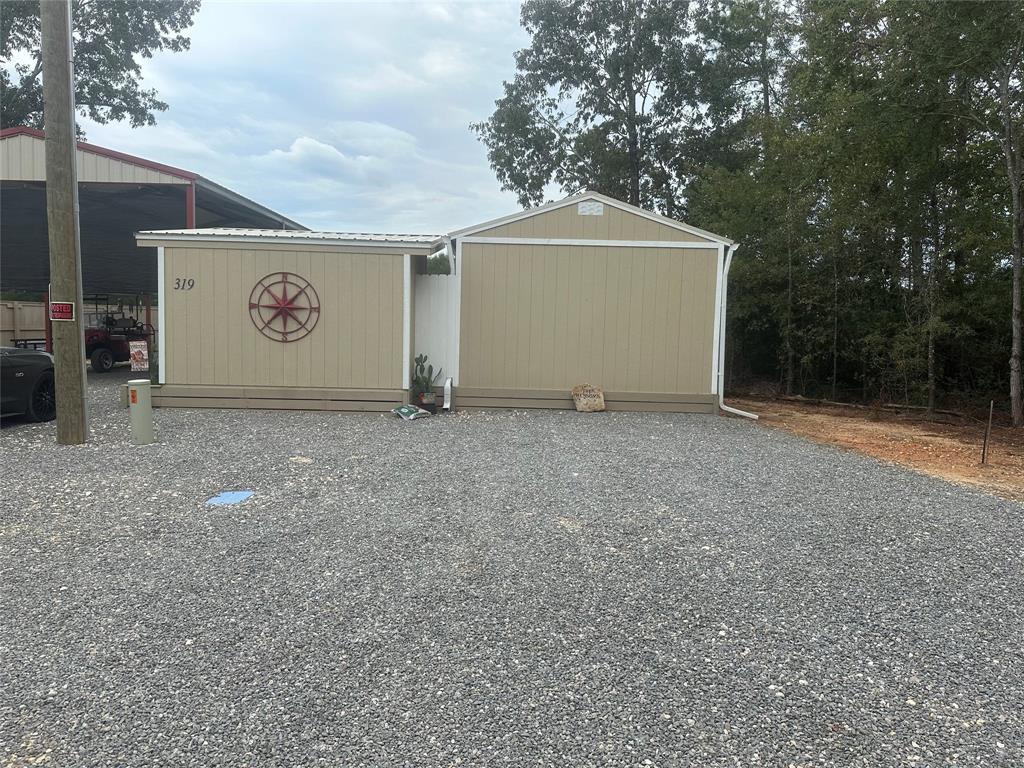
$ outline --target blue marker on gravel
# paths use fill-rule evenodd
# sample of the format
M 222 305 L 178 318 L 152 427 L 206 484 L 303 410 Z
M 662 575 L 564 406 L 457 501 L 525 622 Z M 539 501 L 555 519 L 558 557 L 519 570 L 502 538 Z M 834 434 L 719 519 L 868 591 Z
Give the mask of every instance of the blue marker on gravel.
M 225 491 L 205 501 L 207 506 L 215 506 L 232 505 L 240 503 L 248 499 L 253 495 L 253 491 L 245 490 L 240 491 Z

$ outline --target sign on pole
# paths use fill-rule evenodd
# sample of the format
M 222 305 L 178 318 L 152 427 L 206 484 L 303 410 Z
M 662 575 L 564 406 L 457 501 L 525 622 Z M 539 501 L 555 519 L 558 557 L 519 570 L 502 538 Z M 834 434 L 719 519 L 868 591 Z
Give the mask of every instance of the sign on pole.
M 51 321 L 75 321 L 75 306 L 74 302 L 69 302 L 51 301 L 49 307 Z

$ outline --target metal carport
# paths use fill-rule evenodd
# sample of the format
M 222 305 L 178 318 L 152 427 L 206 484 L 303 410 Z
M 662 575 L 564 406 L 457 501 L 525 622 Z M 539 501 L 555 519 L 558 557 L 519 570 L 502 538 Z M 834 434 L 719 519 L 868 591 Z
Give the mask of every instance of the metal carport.
M 138 249 L 133 234 L 141 230 L 190 227 L 248 227 L 268 229 L 306 230 L 301 224 L 207 179 L 196 173 L 79 141 L 77 154 L 84 291 L 88 293 L 155 293 L 157 286 L 155 249 Z M 49 272 L 45 188 L 45 137 L 42 131 L 23 126 L 0 131 L 0 252 L 0 289 L 37 294 L 46 290 Z

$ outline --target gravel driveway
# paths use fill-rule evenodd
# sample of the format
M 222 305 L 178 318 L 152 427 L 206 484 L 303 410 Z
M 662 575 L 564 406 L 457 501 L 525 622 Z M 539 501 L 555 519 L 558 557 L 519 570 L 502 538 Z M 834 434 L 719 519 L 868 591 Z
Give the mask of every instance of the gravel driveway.
M 116 408 L 115 385 L 129 376 L 124 371 L 91 379 L 94 440 L 85 447 L 55 447 L 53 426 L 7 423 L 0 432 L 3 455 L 0 530 L 0 766 L 341 766 L 364 765 L 1007 766 L 1024 764 L 1024 507 L 742 421 L 708 416 L 500 412 L 402 422 L 390 416 L 248 411 L 158 411 L 158 444 L 138 449 L 127 444 L 127 412 Z M 204 501 L 221 490 L 254 490 L 239 506 L 206 507 Z

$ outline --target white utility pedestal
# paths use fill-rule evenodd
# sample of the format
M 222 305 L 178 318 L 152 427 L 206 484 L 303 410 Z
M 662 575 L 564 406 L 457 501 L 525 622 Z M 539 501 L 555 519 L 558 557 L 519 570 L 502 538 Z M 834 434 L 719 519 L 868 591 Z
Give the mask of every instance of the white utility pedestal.
M 129 406 L 132 437 L 132 443 L 138 445 L 146 445 L 154 442 L 154 431 L 151 396 L 151 381 L 146 379 L 128 381 L 128 402 Z

